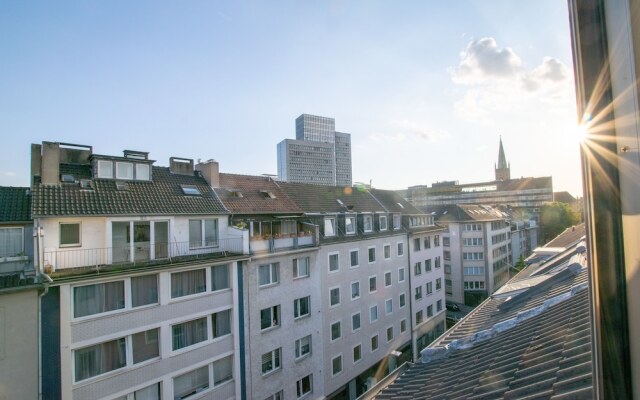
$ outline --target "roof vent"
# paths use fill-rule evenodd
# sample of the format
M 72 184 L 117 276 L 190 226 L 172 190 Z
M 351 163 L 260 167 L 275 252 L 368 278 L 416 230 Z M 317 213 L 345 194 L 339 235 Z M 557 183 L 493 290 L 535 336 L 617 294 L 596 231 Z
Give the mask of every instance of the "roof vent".
M 126 182 L 124 181 L 116 181 L 116 189 L 119 191 L 124 191 L 128 190 L 128 186 Z
M 266 198 L 275 199 L 276 197 L 274 193 L 270 191 L 262 190 L 259 192 Z
M 73 175 L 69 174 L 65 174 L 61 175 L 61 181 L 64 183 L 75 183 L 75 178 Z
M 231 190 L 230 193 L 232 197 L 242 198 L 244 197 L 241 191 L 237 190 Z
M 125 159 L 126 158 L 140 160 L 148 160 L 148 152 L 144 152 L 132 150 L 125 150 L 123 151 Z
M 80 182 L 80 187 L 83 189 L 93 189 L 93 181 L 89 179 L 81 179 Z

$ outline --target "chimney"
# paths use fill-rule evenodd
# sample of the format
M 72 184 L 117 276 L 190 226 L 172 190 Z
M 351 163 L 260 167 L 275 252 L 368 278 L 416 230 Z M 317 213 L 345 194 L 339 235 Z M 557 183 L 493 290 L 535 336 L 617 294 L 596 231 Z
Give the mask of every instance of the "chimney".
M 46 185 L 49 184 L 58 184 L 59 182 L 60 147 L 58 143 L 50 142 L 43 142 L 42 146 L 41 169 L 40 173 L 41 177 L 41 183 Z M 32 164 L 33 166 L 33 159 Z
M 219 170 L 219 165 L 217 161 L 211 159 L 204 162 L 199 162 L 195 167 L 196 171 L 200 171 L 202 175 L 210 186 L 213 188 L 216 188 L 220 187 Z
M 36 176 L 41 177 L 42 149 L 42 145 L 31 143 L 31 175 L 30 186 L 33 187 L 34 179 Z
M 193 159 L 189 159 L 176 157 L 170 157 L 170 172 L 174 174 L 189 175 L 193 175 L 194 171 L 194 164 Z

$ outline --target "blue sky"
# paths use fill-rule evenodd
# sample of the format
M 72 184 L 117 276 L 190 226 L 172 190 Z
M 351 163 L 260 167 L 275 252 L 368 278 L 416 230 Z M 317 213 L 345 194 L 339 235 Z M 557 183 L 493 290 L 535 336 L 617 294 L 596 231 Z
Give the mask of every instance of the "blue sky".
M 54 141 L 91 145 L 98 154 L 121 155 L 124 149 L 148 151 L 157 164 L 166 166 L 170 156 L 219 160 L 222 172 L 249 174 L 276 173 L 276 144 L 284 138 L 295 138 L 294 119 L 304 113 L 335 117 L 337 130 L 352 134 L 354 181 L 372 182 L 377 188 L 398 189 L 445 180 L 457 180 L 462 183 L 491 180 L 501 134 L 513 176 L 554 176 L 554 189 L 581 194 L 573 73 L 566 2 L 556 0 L 478 1 L 342 1 L 310 2 L 154 1 L 0 2 L 0 138 L 4 151 L 0 163 L 0 185 L 28 186 L 30 142 Z

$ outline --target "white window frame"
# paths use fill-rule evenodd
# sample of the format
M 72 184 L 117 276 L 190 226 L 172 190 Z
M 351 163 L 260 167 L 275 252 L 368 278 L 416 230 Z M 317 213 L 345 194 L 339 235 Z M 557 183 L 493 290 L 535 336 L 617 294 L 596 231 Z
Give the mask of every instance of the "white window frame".
M 368 284 L 369 294 L 377 292 L 377 276 L 375 275 L 371 275 L 373 276 L 369 276 L 368 282 L 369 286 Z M 374 279 L 375 281 L 375 287 L 372 291 L 371 288 L 371 280 Z
M 261 332 L 265 332 L 279 327 L 282 325 L 282 310 L 280 304 L 277 304 L 266 308 L 260 309 L 260 327 Z M 271 323 L 269 326 L 262 328 L 262 310 L 270 310 L 270 315 L 271 313 L 270 319 Z M 276 324 L 274 324 L 274 309 L 277 309 L 278 318 Z
M 361 312 L 351 313 L 351 327 L 352 332 L 356 332 L 360 330 L 362 327 L 362 323 Z M 355 317 L 358 316 L 359 327 L 354 327 L 354 317 Z
M 389 243 L 387 243 L 383 245 L 383 257 L 386 261 L 387 260 L 391 258 L 391 244 Z
M 352 347 L 352 358 L 353 364 L 355 364 L 359 363 L 362 359 L 363 358 L 362 351 L 362 343 L 359 343 Z M 355 357 L 355 349 L 358 348 L 359 348 L 359 357 L 357 360 Z
M 351 299 L 353 301 L 358 299 L 362 296 L 361 295 L 360 281 L 353 281 L 350 283 Z M 358 295 L 354 296 L 354 284 L 356 284 L 357 290 L 357 294 Z
M 406 273 L 405 274 L 405 269 L 404 267 L 400 267 L 398 270 L 398 283 L 403 282 L 405 281 L 405 277 Z
M 329 287 L 329 307 L 332 308 L 339 306 L 341 303 L 341 297 L 340 288 L 339 286 Z M 336 303 L 332 302 L 334 301 L 334 291 L 337 291 L 337 301 Z
M 113 162 L 110 160 L 98 160 L 97 163 L 97 177 L 101 179 L 113 179 L 114 175 L 113 166 Z
M 373 232 L 373 216 L 370 214 L 364 214 L 363 217 L 363 230 L 366 234 L 367 233 Z M 369 227 L 367 230 L 367 221 L 369 221 Z
M 260 371 L 262 376 L 267 376 L 278 371 L 282 369 L 282 348 L 280 347 L 266 353 L 262 354 L 261 359 L 261 367 Z M 264 368 L 264 358 L 267 354 L 271 356 L 271 368 L 265 371 Z
M 310 277 L 310 271 L 311 267 L 310 262 L 310 256 L 295 258 L 293 260 L 293 279 L 301 279 Z M 301 268 L 300 264 L 306 264 L 304 268 Z M 306 271 L 304 270 L 306 267 Z M 303 263 L 300 262 L 304 261 Z
M 401 319 L 400 322 L 400 332 L 401 334 L 407 331 L 407 320 L 405 319 Z M 404 330 L 403 328 L 404 325 Z
M 379 335 L 377 334 L 370 336 L 370 348 L 372 353 L 380 349 Z M 376 346 L 374 350 L 373 346 L 373 339 L 375 338 Z
M 391 298 L 387 298 L 389 299 L 385 299 L 385 315 L 389 315 L 393 313 L 393 299 Z
M 396 244 L 397 256 L 400 257 L 404 256 L 404 242 L 397 242 Z
M 406 305 L 406 293 L 404 292 L 399 294 L 399 307 L 400 309 L 405 307 Z
M 310 374 L 296 381 L 296 394 L 298 400 L 307 396 L 311 393 L 313 392 L 313 374 Z M 309 381 L 309 390 L 305 392 L 303 392 L 303 380 L 305 380 L 306 379 L 310 380 Z
M 390 287 L 392 284 L 392 275 L 391 271 L 385 271 L 384 273 L 384 277 L 385 287 Z
M 377 304 L 369 307 L 369 311 L 370 323 L 373 323 L 379 320 L 377 305 Z M 372 312 L 375 310 L 375 319 L 373 318 L 374 316 Z
M 337 235 L 336 226 L 336 220 L 335 216 L 331 216 L 333 217 L 325 217 L 324 220 L 324 236 L 327 237 L 334 237 Z M 328 234 L 328 228 L 327 230 L 328 225 L 330 227 L 330 231 Z
M 310 302 L 311 298 L 310 296 L 305 296 L 298 298 L 294 299 L 294 320 L 297 320 L 306 317 L 310 316 L 311 312 L 311 304 L 310 306 L 311 300 Z M 301 307 L 300 305 L 303 299 L 308 299 L 308 307 L 307 313 L 303 314 L 301 312 Z M 296 313 L 298 313 L 297 317 Z
M 279 284 L 280 275 L 279 272 L 279 262 L 274 262 L 272 263 L 259 265 L 258 268 L 257 278 L 258 280 L 258 287 L 261 288 L 273 286 Z M 262 267 L 267 267 L 269 274 L 269 282 L 260 284 L 260 277 L 261 279 L 260 271 Z M 273 279 L 275 275 L 275 280 Z
M 395 334 L 393 327 L 394 326 L 388 326 L 385 331 L 385 335 L 388 343 L 394 340 Z M 389 332 L 391 332 L 391 337 L 389 337 Z
M 312 335 L 310 334 L 298 339 L 294 343 L 294 352 L 295 360 L 300 360 L 312 354 Z M 308 351 L 303 353 L 304 345 L 308 339 Z
M 344 370 L 343 365 L 342 354 L 339 354 L 331 359 L 331 367 L 332 377 L 334 377 L 341 374 Z M 335 361 L 339 359 L 340 366 L 339 367 L 339 371 L 335 372 Z
M 333 321 L 330 323 L 329 334 L 330 342 L 332 343 L 342 338 L 342 331 L 341 320 L 336 320 L 338 321 Z M 339 333 L 338 331 L 338 336 L 334 338 L 333 333 L 333 329 L 334 325 L 338 326 Z
M 359 266 L 359 249 L 351 249 L 349 252 L 349 262 L 350 268 L 358 268 Z M 354 253 L 356 254 L 357 262 L 354 266 L 352 263 L 352 254 Z
M 150 166 L 147 164 L 140 163 L 136 163 L 135 166 L 135 180 L 139 180 L 146 181 L 150 180 Z
M 379 230 L 382 231 L 387 231 L 388 229 L 388 220 L 386 215 L 380 215 L 379 218 Z M 384 224 L 383 222 L 384 220 Z
M 0 232 L 6 231 L 7 235 L 12 231 L 16 231 L 16 240 L 19 245 L 19 251 L 17 252 L 6 253 L 6 255 L 1 255 L 0 253 L 0 258 L 5 257 L 12 257 L 17 256 L 24 253 L 24 241 L 25 243 L 24 234 L 24 227 L 8 226 L 6 227 L 0 227 Z M 8 249 L 3 250 L 7 251 Z
M 74 247 L 82 247 L 82 222 L 78 221 L 79 222 L 63 222 L 59 223 L 59 247 L 61 248 Z M 64 225 L 77 225 L 78 227 L 78 242 L 76 243 L 68 243 L 62 244 L 62 226 Z
M 356 234 L 357 228 L 357 220 L 355 215 L 347 215 L 345 218 L 345 234 L 348 235 L 352 235 Z M 351 225 L 347 225 L 347 221 L 351 221 Z M 348 226 L 351 226 L 351 229 L 348 229 Z
M 368 246 L 367 251 L 367 256 L 368 264 L 372 264 L 376 262 L 376 246 Z M 373 254 L 373 261 L 371 256 Z M 373 250 L 373 253 L 370 251 Z
M 328 254 L 328 269 L 329 273 L 334 273 L 339 271 L 340 269 L 340 253 L 338 252 L 333 252 Z M 337 261 L 337 264 L 335 269 L 331 269 L 331 260 L 334 255 Z
M 123 180 L 133 180 L 134 178 L 134 163 L 128 162 L 118 161 L 115 163 L 116 167 L 116 179 Z M 123 174 L 123 172 L 127 172 L 123 169 L 126 167 L 130 168 L 130 175 L 128 174 Z

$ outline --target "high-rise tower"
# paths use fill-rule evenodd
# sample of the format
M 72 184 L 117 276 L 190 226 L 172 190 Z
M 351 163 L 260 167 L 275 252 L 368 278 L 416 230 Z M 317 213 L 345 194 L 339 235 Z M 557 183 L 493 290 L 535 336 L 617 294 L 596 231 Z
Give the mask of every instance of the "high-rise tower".
M 350 134 L 335 131 L 335 119 L 307 114 L 302 114 L 296 120 L 296 139 L 286 139 L 277 144 L 278 156 L 278 176 L 280 180 L 291 182 L 320 184 L 325 185 L 350 186 L 352 182 L 351 155 L 351 145 Z
M 510 163 L 507 163 L 502 141 L 500 136 L 499 148 L 498 161 L 497 165 L 498 166 L 494 165 L 495 169 L 495 179 L 498 181 L 504 181 L 510 179 Z

